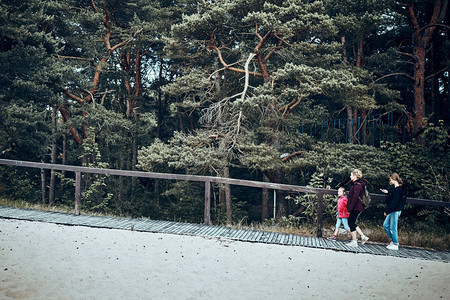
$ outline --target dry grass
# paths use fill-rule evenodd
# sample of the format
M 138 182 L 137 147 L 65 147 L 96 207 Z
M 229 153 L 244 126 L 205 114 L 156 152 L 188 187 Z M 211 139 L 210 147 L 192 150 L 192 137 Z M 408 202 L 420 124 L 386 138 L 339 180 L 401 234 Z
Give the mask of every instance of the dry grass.
M 67 213 L 71 214 L 75 211 L 74 207 L 64 206 L 59 205 L 57 206 L 53 206 L 37 203 L 31 203 L 21 200 L 11 200 L 0 198 L 0 205 L 5 206 L 28 209 L 43 211 L 50 212 L 54 212 Z M 127 217 L 129 216 L 116 215 L 93 212 L 84 210 L 82 213 L 88 215 L 97 216 L 120 217 Z
M 40 204 L 35 204 L 31 203 L 21 200 L 7 200 L 9 199 L 0 198 L 0 205 L 5 206 L 28 209 L 53 212 L 69 213 L 73 213 L 74 209 L 72 208 L 60 206 L 52 206 Z

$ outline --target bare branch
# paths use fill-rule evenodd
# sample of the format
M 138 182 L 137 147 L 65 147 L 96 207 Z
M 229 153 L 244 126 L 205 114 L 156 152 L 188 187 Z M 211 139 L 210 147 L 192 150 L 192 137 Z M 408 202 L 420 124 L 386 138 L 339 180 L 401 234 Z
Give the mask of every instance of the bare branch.
M 375 80 L 374 81 L 375 84 L 377 82 L 388 77 L 397 76 L 403 76 L 408 78 L 412 80 L 415 80 L 413 79 L 415 78 L 410 75 L 406 73 L 390 73 L 392 74 L 388 74 L 381 77 Z
M 414 60 L 415 60 L 415 58 L 412 54 L 404 52 L 398 51 L 396 52 L 400 54 L 400 55 L 407 56 Z
M 225 62 L 222 56 L 220 49 L 214 44 L 213 43 L 210 47 L 215 50 L 218 54 L 218 57 L 220 62 L 225 68 L 225 69 L 237 72 L 238 73 L 245 73 L 245 70 L 232 67 Z M 261 73 L 253 72 L 249 72 L 250 75 L 262 77 L 263 76 Z
M 268 53 L 264 59 L 266 61 L 281 47 L 282 43 L 286 43 L 283 39 L 279 38 L 276 34 L 275 36 L 279 39 L 279 41 L 277 45 L 273 50 Z
M 450 29 L 450 26 L 443 24 L 429 24 L 427 25 L 420 29 L 422 30 L 419 31 L 422 31 L 428 28 L 433 27 L 442 27 L 446 29 Z
M 98 13 L 99 13 L 99 12 L 95 4 L 94 0 L 91 0 L 92 5 L 95 12 Z
M 249 82 L 249 65 L 250 61 L 257 55 L 254 53 L 250 53 L 248 58 L 245 64 L 245 82 L 244 89 L 241 96 L 241 98 L 242 102 L 245 98 L 246 92 L 248 88 Z
M 438 71 L 433 74 L 429 75 L 426 77 L 425 76 L 425 80 L 429 79 L 437 75 L 442 72 L 448 71 L 450 69 L 447 67 L 444 68 Z
M 94 60 L 90 58 L 85 58 L 69 56 L 65 56 L 57 54 L 53 54 L 53 56 L 61 59 L 68 59 L 79 60 L 93 62 Z
M 71 93 L 66 89 L 65 90 L 64 88 L 63 93 L 73 100 L 77 101 L 79 104 L 83 104 L 84 103 L 84 99 L 81 98 L 75 95 L 74 95 Z
M 295 152 L 294 152 L 282 158 L 282 162 L 284 162 L 293 157 L 299 155 L 307 153 L 306 151 L 297 151 Z

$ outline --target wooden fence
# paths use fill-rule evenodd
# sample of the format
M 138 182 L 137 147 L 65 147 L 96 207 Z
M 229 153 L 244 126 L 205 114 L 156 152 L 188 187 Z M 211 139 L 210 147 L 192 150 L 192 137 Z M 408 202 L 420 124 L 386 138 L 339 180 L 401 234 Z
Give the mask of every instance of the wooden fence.
M 210 210 L 211 182 L 218 183 L 279 190 L 316 194 L 318 198 L 317 214 L 318 218 L 317 227 L 317 236 L 322 238 L 323 216 L 323 196 L 326 194 L 337 195 L 337 190 L 314 188 L 301 186 L 273 183 L 228 178 L 207 176 L 160 173 L 96 168 L 33 162 L 12 160 L 4 159 L 0 159 L 0 165 L 5 165 L 43 169 L 75 172 L 75 215 L 81 215 L 81 173 L 86 173 L 137 177 L 148 178 L 153 178 L 173 180 L 205 182 L 204 212 L 204 224 L 211 225 Z M 450 207 L 450 202 L 444 202 L 425 199 L 411 198 L 407 198 L 407 203 L 418 205 L 424 205 L 440 207 Z M 372 200 L 384 200 L 386 196 L 378 194 L 371 194 Z

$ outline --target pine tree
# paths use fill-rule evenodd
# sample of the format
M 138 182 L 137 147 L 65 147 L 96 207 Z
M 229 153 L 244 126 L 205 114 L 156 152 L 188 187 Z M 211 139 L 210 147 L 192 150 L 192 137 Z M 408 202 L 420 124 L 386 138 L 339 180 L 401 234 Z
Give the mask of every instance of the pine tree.
M 321 3 L 295 0 L 287 1 L 203 1 L 199 2 L 196 12 L 183 18 L 182 23 L 173 25 L 171 36 L 167 38 L 166 53 L 175 59 L 183 58 L 183 74 L 176 82 L 165 87 L 165 92 L 180 99 L 178 107 L 198 118 L 202 127 L 208 130 L 217 141 L 218 149 L 226 150 L 224 159 L 230 164 L 236 162 L 245 167 L 264 171 L 270 180 L 279 182 L 283 180 L 280 155 L 286 152 L 293 152 L 302 147 L 302 138 L 298 138 L 297 129 L 300 124 L 321 116 L 326 119 L 326 107 L 317 101 L 317 97 L 331 99 L 338 93 L 355 94 L 366 89 L 350 72 L 341 67 L 341 45 L 333 40 L 336 29 Z M 286 213 L 286 204 L 283 199 L 279 211 L 282 215 Z

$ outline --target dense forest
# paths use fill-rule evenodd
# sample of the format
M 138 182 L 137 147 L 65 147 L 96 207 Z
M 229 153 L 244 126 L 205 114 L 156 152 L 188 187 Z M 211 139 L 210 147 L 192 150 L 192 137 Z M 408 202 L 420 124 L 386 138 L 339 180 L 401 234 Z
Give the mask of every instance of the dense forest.
M 360 168 L 372 191 L 387 187 L 389 173 L 398 172 L 408 186 L 409 196 L 449 202 L 450 139 L 449 18 L 448 0 L 201 0 L 1 0 L 0 8 L 0 158 L 104 168 L 229 177 L 324 188 L 336 188 L 353 168 Z M 204 189 L 200 183 L 83 174 L 82 193 L 83 209 L 105 213 L 196 222 L 202 221 Z M 56 206 L 73 206 L 74 174 L 1 166 L 0 196 Z M 212 193 L 212 222 L 217 223 L 264 220 L 272 217 L 272 191 L 215 184 Z M 292 215 L 314 218 L 314 196 L 277 192 L 277 218 Z M 415 220 L 448 220 L 449 211 L 413 207 Z M 327 208 L 331 215 L 334 203 L 331 199 Z

